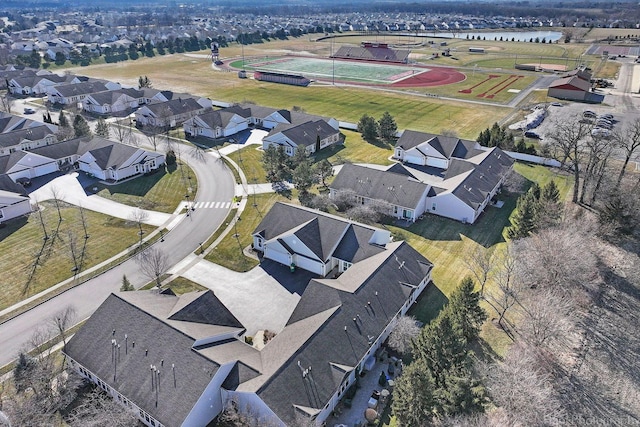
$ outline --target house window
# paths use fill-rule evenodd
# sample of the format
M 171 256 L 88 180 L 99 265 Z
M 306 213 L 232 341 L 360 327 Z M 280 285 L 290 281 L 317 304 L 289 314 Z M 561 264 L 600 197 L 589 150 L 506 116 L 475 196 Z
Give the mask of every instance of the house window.
M 398 215 L 399 209 L 399 207 L 394 205 L 393 208 L 393 213 L 394 215 Z
M 364 197 L 360 196 L 356 196 L 355 199 L 357 204 L 365 205 L 365 201 Z
M 340 271 L 343 272 L 347 270 L 348 268 L 352 266 L 352 263 L 345 261 L 341 260 L 340 263 Z
M 436 209 L 436 203 L 434 203 L 436 202 L 432 203 L 432 210 L 435 211 Z
M 4 218 L 4 215 L 2 210 L 0 210 L 0 219 Z
M 285 154 L 292 155 L 293 153 L 293 149 L 291 147 L 287 147 L 285 151 L 287 153 Z

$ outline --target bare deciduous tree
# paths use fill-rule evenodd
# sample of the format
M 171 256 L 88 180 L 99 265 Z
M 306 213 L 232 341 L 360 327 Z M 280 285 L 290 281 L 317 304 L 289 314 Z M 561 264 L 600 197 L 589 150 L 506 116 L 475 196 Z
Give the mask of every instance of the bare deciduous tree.
M 160 278 L 168 269 L 170 265 L 166 254 L 161 250 L 154 247 L 150 247 L 136 255 L 136 261 L 139 266 L 142 273 L 151 280 L 155 281 L 158 286 L 161 284 Z
M 503 418 L 506 422 L 501 425 L 522 426 L 560 426 L 565 422 L 565 412 L 552 386 L 552 379 L 550 374 L 542 369 L 535 350 L 516 342 L 509 350 L 504 360 L 484 367 L 485 383 L 494 403 L 505 410 Z
M 624 161 L 617 180 L 617 186 L 619 187 L 624 176 L 628 165 L 630 161 L 640 146 L 640 118 L 637 118 L 620 132 L 614 133 L 614 140 L 617 147 L 623 151 L 624 155 Z
M 88 393 L 80 397 L 80 404 L 73 409 L 65 418 L 65 422 L 72 427 L 99 427 L 103 426 L 124 427 L 133 427 L 139 425 L 135 415 L 130 409 L 119 404 L 112 398 L 96 387 Z
M 567 295 L 568 294 L 552 289 L 534 289 L 527 295 L 522 303 L 523 316 L 517 321 L 517 329 L 527 342 L 537 347 L 544 346 L 549 346 L 554 341 L 565 345 L 572 327 L 571 314 L 574 305 Z
M 144 231 L 141 227 L 148 221 L 149 217 L 148 212 L 139 208 L 137 208 L 129 214 L 128 219 L 136 224 L 139 230 L 138 233 L 140 246 L 142 243 Z
M 60 223 L 63 219 L 61 215 L 61 208 L 62 198 L 64 197 L 64 193 L 60 188 L 55 185 L 51 185 L 53 186 L 50 186 L 50 194 L 53 200 L 58 214 L 59 222 Z
M 130 126 L 127 126 L 120 123 L 114 123 L 110 125 L 110 133 L 114 136 L 116 140 L 123 144 L 138 145 L 137 140 L 133 134 L 133 132 Z
M 487 282 L 494 272 L 496 266 L 496 262 L 493 251 L 478 245 L 474 250 L 468 253 L 463 257 L 463 261 L 480 285 L 480 295 L 484 297 L 484 289 Z
M 577 203 L 579 197 L 581 172 L 583 160 L 583 141 L 589 134 L 590 126 L 582 122 L 578 116 L 574 116 L 566 119 L 554 122 L 552 132 L 548 134 L 547 139 L 549 142 L 549 146 L 555 156 L 561 163 L 563 167 L 568 166 L 573 173 L 574 177 L 574 186 L 572 198 L 573 203 Z
M 2 111 L 10 114 L 12 112 L 13 102 L 14 104 L 14 99 L 7 90 L 6 92 L 1 95 L 0 96 L 0 111 Z
M 50 321 L 54 325 L 55 329 L 62 339 L 63 346 L 66 346 L 67 338 L 67 330 L 73 326 L 76 322 L 77 318 L 77 312 L 74 306 L 69 305 L 63 309 L 51 316 Z
M 420 332 L 420 328 L 417 324 L 415 318 L 411 316 L 400 316 L 397 320 L 395 325 L 389 337 L 388 342 L 390 347 L 403 354 L 407 354 L 412 348 L 412 340 L 418 336 Z
M 507 312 L 518 302 L 524 289 L 523 283 L 518 276 L 516 262 L 513 251 L 513 245 L 511 242 L 504 251 L 498 255 L 498 270 L 495 276 L 495 286 L 491 291 L 487 293 L 488 301 L 495 305 L 499 315 L 498 324 L 505 328 L 503 321 Z

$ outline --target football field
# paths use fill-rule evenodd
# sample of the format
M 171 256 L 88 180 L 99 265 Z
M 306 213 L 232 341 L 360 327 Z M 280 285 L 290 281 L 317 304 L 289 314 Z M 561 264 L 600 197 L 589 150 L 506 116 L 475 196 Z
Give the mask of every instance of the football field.
M 359 82 L 378 84 L 391 84 L 422 73 L 429 72 L 430 68 L 415 67 L 400 65 L 371 63 L 362 61 L 358 62 L 350 61 L 314 58 L 292 57 L 263 57 L 265 58 L 247 60 L 245 65 L 246 69 L 281 73 L 302 75 L 308 78 L 314 79 Z

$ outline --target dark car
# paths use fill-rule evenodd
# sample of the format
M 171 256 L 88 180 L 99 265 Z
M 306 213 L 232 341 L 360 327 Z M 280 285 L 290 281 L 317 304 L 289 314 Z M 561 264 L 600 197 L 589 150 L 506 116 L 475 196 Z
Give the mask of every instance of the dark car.
M 542 139 L 536 132 L 530 131 L 526 131 L 524 134 L 525 137 L 533 139 Z

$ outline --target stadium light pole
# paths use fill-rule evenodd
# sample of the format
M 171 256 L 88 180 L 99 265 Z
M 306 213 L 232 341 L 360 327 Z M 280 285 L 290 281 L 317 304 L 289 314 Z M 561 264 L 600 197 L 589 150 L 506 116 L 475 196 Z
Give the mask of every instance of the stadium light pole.
M 335 65 L 334 46 L 334 38 L 332 35 L 331 42 L 331 47 L 332 67 L 332 85 L 335 85 Z

